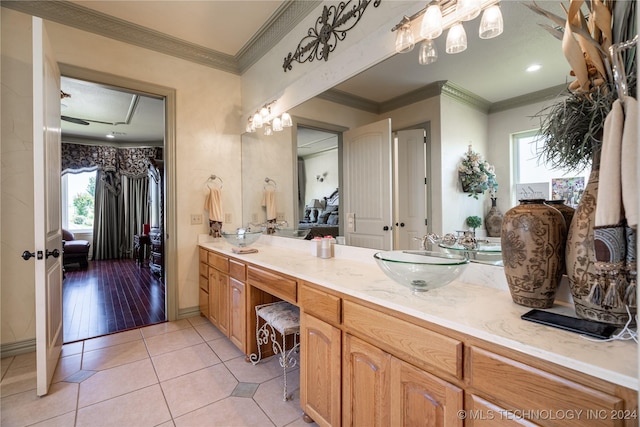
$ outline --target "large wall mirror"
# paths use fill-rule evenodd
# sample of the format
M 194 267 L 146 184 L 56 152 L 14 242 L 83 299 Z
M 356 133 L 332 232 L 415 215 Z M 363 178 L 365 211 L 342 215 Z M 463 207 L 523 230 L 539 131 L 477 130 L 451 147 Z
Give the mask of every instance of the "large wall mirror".
M 568 78 L 568 69 L 559 42 L 539 26 L 545 20 L 527 9 L 522 1 L 500 2 L 505 24 L 505 32 L 493 40 L 480 40 L 477 35 L 478 22 L 473 21 L 467 26 L 468 50 L 454 56 L 445 54 L 445 34 L 436 40 L 439 57 L 437 63 L 424 66 L 418 64 L 418 45 L 412 53 L 396 55 L 290 110 L 296 125 L 269 137 L 259 132 L 244 134 L 242 138 L 243 223 L 261 223 L 264 219 L 264 209 L 260 203 L 265 177 L 273 178 L 278 184 L 278 205 L 289 228 L 297 228 L 315 202 L 332 196 L 334 187 L 339 189 L 339 236 L 347 236 L 347 245 L 368 246 L 349 239 L 349 213 L 343 209 L 353 181 L 340 167 L 348 161 L 349 153 L 342 148 L 354 129 L 389 119 L 395 170 L 422 176 L 423 184 L 411 187 L 397 179 L 380 184 L 388 187 L 393 209 L 398 209 L 400 195 L 406 195 L 406 209 L 421 209 L 423 218 L 419 229 L 408 231 L 402 241 L 397 237 L 390 242 L 393 249 L 414 248 L 417 243 L 412 237 L 420 237 L 428 231 L 446 232 L 460 228 L 467 215 L 485 212 L 490 205 L 489 198 L 474 202 L 456 190 L 456 168 L 470 141 L 500 170 L 501 193 L 503 210 L 516 203 L 510 180 L 513 174 L 510 136 L 515 132 L 532 130 L 536 123 L 530 117 L 539 110 L 543 98 L 551 100 Z M 338 139 L 337 146 L 309 155 L 303 167 L 298 161 L 300 141 L 307 137 L 311 140 Z M 401 138 L 421 143 L 398 154 L 398 142 Z M 539 74 L 526 74 L 524 68 L 536 62 L 543 64 Z M 403 222 L 396 215 L 387 226 L 398 229 Z M 526 97 L 533 94 L 538 104 L 528 109 Z M 555 3 L 544 6 L 561 15 L 560 5 Z M 361 202 L 376 205 L 375 197 Z M 307 178 L 299 184 L 299 174 Z M 359 181 L 367 181 L 369 177 L 363 176 Z

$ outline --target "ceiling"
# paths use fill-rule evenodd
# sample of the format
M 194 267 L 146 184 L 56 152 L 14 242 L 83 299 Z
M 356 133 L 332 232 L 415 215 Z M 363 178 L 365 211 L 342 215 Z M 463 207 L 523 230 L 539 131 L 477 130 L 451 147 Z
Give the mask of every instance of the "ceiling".
M 569 79 L 567 63 L 561 52 L 560 43 L 538 25 L 548 21 L 528 9 L 518 0 L 502 0 L 500 4 L 504 19 L 504 33 L 495 39 L 480 40 L 477 35 L 480 17 L 465 24 L 468 40 L 468 50 L 452 56 L 444 53 L 445 33 L 435 41 L 440 55 L 436 63 L 422 66 L 417 63 L 418 46 L 410 53 L 396 55 L 337 86 L 337 90 L 379 104 L 385 103 L 437 81 L 446 80 L 492 104 L 564 84 Z M 74 5 L 148 29 L 151 33 L 162 32 L 185 42 L 238 58 L 264 29 L 274 22 L 274 17 L 289 1 L 74 1 Z M 62 101 L 66 106 L 61 114 L 86 120 L 90 125 L 81 125 L 63 121 L 63 135 L 86 135 L 101 139 L 110 132 L 123 134 L 115 137 L 135 141 L 161 141 L 164 126 L 148 126 L 147 119 L 162 113 L 162 101 L 141 97 L 131 116 L 132 96 L 103 87 L 96 88 L 78 81 L 63 80 L 62 89 L 73 96 Z M 562 16 L 559 1 L 544 1 L 542 6 Z M 533 63 L 541 64 L 541 70 L 535 73 L 526 73 L 525 68 Z M 416 2 L 416 10 L 427 1 Z M 101 124 L 89 120 L 100 121 L 119 124 Z M 122 124 L 130 114 L 129 124 Z

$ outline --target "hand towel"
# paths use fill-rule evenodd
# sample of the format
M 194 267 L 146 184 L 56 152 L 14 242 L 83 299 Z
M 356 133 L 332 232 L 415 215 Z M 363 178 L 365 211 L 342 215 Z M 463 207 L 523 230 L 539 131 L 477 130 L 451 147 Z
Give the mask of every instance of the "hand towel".
M 266 207 L 266 218 L 269 222 L 269 220 L 276 220 L 277 216 L 276 209 L 276 195 L 274 189 L 265 189 L 263 193 L 262 206 Z
M 610 112 L 605 120 L 602 145 L 599 182 L 594 229 L 595 266 L 598 273 L 597 282 L 593 284 L 589 296 L 590 302 L 607 307 L 616 308 L 624 304 L 631 305 L 635 304 L 636 283 L 635 242 L 635 230 L 627 226 L 627 214 L 631 216 L 637 224 L 637 198 L 636 181 L 637 141 L 636 118 L 625 115 L 628 97 L 623 105 L 619 99 L 614 102 Z M 629 111 L 636 109 L 635 102 L 629 101 Z
M 209 213 L 209 221 L 223 222 L 224 216 L 221 199 L 222 199 L 222 194 L 220 188 L 210 188 L 206 198 L 204 207 Z
M 633 229 L 637 229 L 638 221 L 638 189 L 637 187 L 638 179 L 638 109 L 637 100 L 627 95 L 624 100 L 625 119 L 624 128 L 622 139 L 621 165 L 622 187 L 622 193 L 623 203 L 627 225 Z

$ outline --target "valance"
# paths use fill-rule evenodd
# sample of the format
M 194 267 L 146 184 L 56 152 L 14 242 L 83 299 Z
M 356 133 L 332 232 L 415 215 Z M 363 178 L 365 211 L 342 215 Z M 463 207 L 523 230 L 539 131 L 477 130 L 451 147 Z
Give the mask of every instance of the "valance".
M 117 194 L 120 187 L 120 176 L 126 176 L 130 178 L 140 178 L 148 175 L 149 158 L 156 158 L 158 154 L 158 147 L 145 147 L 119 148 L 111 146 L 61 143 L 61 164 L 62 174 L 73 173 L 98 169 L 106 173 L 101 174 L 110 190 Z

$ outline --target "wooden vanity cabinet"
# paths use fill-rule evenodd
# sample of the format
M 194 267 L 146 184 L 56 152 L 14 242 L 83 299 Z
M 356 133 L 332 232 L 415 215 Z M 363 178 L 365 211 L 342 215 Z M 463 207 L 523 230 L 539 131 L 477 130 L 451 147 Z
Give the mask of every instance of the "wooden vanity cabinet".
M 247 316 L 246 263 L 200 248 L 200 311 L 226 336 L 242 351 L 248 355 Z
M 299 288 L 299 297 L 301 309 L 300 338 L 301 345 L 300 378 L 300 398 L 301 406 L 305 414 L 305 419 L 309 421 L 313 420 L 320 426 L 341 426 L 341 400 L 342 332 L 339 327 L 341 323 L 341 298 L 326 292 L 315 286 L 307 283 L 302 283 Z

